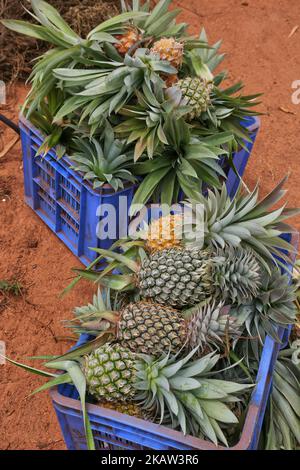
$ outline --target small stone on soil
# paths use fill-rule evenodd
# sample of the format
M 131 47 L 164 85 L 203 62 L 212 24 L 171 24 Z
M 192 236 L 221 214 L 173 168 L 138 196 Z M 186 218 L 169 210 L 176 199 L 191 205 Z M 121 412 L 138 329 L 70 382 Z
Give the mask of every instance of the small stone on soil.
M 38 240 L 34 239 L 30 240 L 27 243 L 27 247 L 33 249 L 33 248 L 37 248 L 38 246 Z

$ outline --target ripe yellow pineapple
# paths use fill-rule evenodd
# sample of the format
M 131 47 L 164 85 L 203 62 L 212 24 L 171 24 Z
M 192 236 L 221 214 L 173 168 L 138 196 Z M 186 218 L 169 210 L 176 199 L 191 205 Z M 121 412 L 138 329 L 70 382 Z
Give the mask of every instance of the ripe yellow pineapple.
M 165 60 L 169 61 L 171 65 L 178 69 L 181 67 L 183 58 L 183 44 L 178 42 L 173 38 L 163 38 L 160 40 L 155 42 L 150 52 L 154 53 L 159 54 L 161 60 Z
M 183 220 L 180 214 L 170 215 L 165 216 L 153 221 L 149 226 L 147 235 L 146 248 L 150 252 L 167 249 L 171 248 L 180 247 L 181 243 L 181 236 L 182 226 Z
M 133 27 L 128 29 L 128 30 L 125 34 L 121 35 L 116 35 L 116 40 L 117 38 L 119 42 L 115 44 L 115 48 L 117 49 L 120 54 L 125 56 L 133 45 L 137 43 L 142 37 L 142 36 L 138 31 L 136 28 Z

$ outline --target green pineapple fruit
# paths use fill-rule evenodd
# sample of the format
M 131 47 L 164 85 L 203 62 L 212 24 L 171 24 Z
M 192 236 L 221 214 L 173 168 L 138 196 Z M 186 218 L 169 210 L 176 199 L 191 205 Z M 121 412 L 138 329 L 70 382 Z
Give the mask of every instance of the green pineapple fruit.
M 133 399 L 135 392 L 132 384 L 134 383 L 137 370 L 135 364 L 135 359 L 133 354 L 127 349 L 121 347 L 105 345 L 86 356 L 85 355 L 82 368 L 86 377 L 89 393 L 94 396 L 99 400 L 103 398 L 108 401 L 112 401 L 116 400 L 121 401 Z
M 245 392 L 251 385 L 240 384 L 214 379 L 212 370 L 219 359 L 219 355 L 211 353 L 200 359 L 191 360 L 196 351 L 193 351 L 187 356 L 179 360 L 176 356 L 164 356 L 158 359 L 148 356 L 134 354 L 119 344 L 115 343 L 97 349 L 83 359 L 81 367 L 86 378 L 88 391 L 97 399 L 104 399 L 109 401 L 118 395 L 120 400 L 135 400 L 144 411 L 151 410 L 153 413 L 153 421 L 158 415 L 161 423 L 171 422 L 185 433 L 189 433 L 197 427 L 203 435 L 217 444 L 219 440 L 226 445 L 228 444 L 219 424 L 226 423 L 236 424 L 238 420 L 227 404 L 239 401 L 237 395 Z M 126 378 L 124 373 L 126 369 Z
M 185 308 L 198 304 L 209 299 L 213 296 L 219 300 L 242 303 L 256 295 L 260 282 L 260 265 L 253 251 L 240 248 L 235 249 L 227 247 L 223 250 L 203 249 L 193 246 L 166 249 L 147 254 L 140 247 L 140 241 L 137 245 L 138 250 L 133 254 L 132 249 L 122 255 L 111 250 L 96 249 L 96 251 L 108 259 L 114 259 L 112 263 L 101 275 L 94 273 L 82 271 L 82 276 L 94 277 L 100 284 L 119 290 L 137 289 L 141 297 L 163 305 L 171 306 L 178 309 Z M 111 267 L 115 268 L 119 267 L 124 274 L 110 275 Z M 125 272 L 128 267 L 129 273 Z
M 205 300 L 211 296 L 213 292 L 212 287 L 211 270 L 212 262 L 210 258 L 210 252 L 196 248 L 191 250 L 187 249 L 167 249 L 156 252 L 144 258 L 138 270 L 138 288 L 141 296 L 162 304 L 170 305 L 178 308 L 190 305 L 194 305 Z
M 171 352 L 175 353 L 184 349 L 191 350 L 198 346 L 201 354 L 212 349 L 223 347 L 224 339 L 235 339 L 240 333 L 237 320 L 230 316 L 229 308 L 224 308 L 222 304 L 211 303 L 197 306 L 189 310 L 181 312 L 167 306 L 144 301 L 140 301 L 123 306 L 115 313 L 97 308 L 101 294 L 100 289 L 94 299 L 94 304 L 84 308 L 76 309 L 77 323 L 76 329 L 78 333 L 85 333 L 102 336 L 104 323 L 110 315 L 111 323 L 106 325 L 106 330 L 114 331 L 114 337 L 124 346 L 134 352 L 155 355 Z
M 214 87 L 213 82 L 202 78 L 196 77 L 187 77 L 180 80 L 176 83 L 176 87 L 180 89 L 182 93 L 182 104 L 191 107 L 192 109 L 187 115 L 187 120 L 192 120 L 199 117 L 202 113 L 207 111 L 208 107 L 211 105 L 211 101 L 210 96 Z

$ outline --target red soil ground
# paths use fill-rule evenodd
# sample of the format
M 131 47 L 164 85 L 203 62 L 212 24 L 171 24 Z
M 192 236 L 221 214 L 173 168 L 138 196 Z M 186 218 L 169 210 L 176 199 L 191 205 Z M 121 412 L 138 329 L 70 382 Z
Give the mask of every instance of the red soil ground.
M 300 22 L 300 0 L 200 0 L 191 0 L 187 3 L 182 1 L 173 2 L 183 8 L 182 19 L 191 24 L 191 31 L 195 33 L 204 24 L 211 42 L 223 38 L 223 49 L 227 52 L 226 68 L 230 71 L 230 81 L 244 80 L 247 93 L 264 92 L 262 111 L 267 114 L 262 118 L 262 127 L 246 173 L 246 182 L 251 186 L 260 178 L 265 193 L 287 172 L 291 172 L 289 183 L 289 204 L 295 206 L 300 205 L 299 177 L 300 173 L 299 161 L 300 149 L 299 131 L 300 121 L 300 105 L 293 105 L 291 99 L 293 82 L 300 79 L 299 59 L 300 55 L 300 29 L 289 38 L 290 33 Z M 59 354 L 70 348 L 70 342 L 60 339 L 68 334 L 61 324 L 61 319 L 70 318 L 74 306 L 83 304 L 91 298 L 92 286 L 83 284 L 63 299 L 59 299 L 59 294 L 72 275 L 71 268 L 80 264 L 73 255 L 23 202 L 23 182 L 20 142 L 5 156 L 0 159 L 0 280 L 17 279 L 26 287 L 22 297 L 0 298 L 0 339 L 6 342 L 8 356 L 23 362 L 30 355 Z M 65 447 L 49 396 L 45 393 L 29 397 L 30 392 L 44 381 L 40 378 L 29 374 L 13 366 L 8 364 L 0 366 L 0 449 L 64 449 Z M 9 105 L 3 111 L 10 117 L 16 119 L 19 107 L 26 93 L 23 86 L 10 91 Z M 0 144 L 7 143 L 15 136 L 1 126 Z M 299 230 L 300 224 L 299 218 L 294 224 Z

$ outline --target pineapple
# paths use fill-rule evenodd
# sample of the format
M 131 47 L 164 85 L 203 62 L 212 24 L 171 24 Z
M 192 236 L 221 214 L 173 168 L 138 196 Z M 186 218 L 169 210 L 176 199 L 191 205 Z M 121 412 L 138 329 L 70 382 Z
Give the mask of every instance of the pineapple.
M 184 312 L 180 312 L 170 307 L 144 301 L 135 302 L 121 307 L 119 311 L 110 314 L 110 323 L 104 325 L 104 321 L 108 318 L 108 309 L 98 307 L 102 301 L 100 289 L 94 299 L 94 304 L 76 309 L 75 313 L 79 326 L 77 331 L 96 335 L 100 338 L 104 330 L 114 331 L 114 337 L 124 346 L 134 352 L 156 355 L 171 352 L 175 353 L 183 349 L 192 350 L 197 346 L 200 353 L 222 346 L 224 338 L 236 338 L 239 334 L 238 321 L 231 317 L 228 308 L 224 308 L 222 304 L 211 303 L 197 306 Z
M 96 401 L 113 403 L 117 400 L 119 405 L 136 403 L 144 416 L 154 421 L 160 418 L 159 422 L 180 430 L 185 434 L 191 434 L 197 437 L 201 434 L 217 445 L 219 441 L 228 446 L 227 441 L 222 429 L 225 424 L 237 425 L 238 419 L 231 410 L 233 404 L 240 402 L 239 396 L 245 394 L 254 385 L 219 379 L 218 370 L 213 370 L 221 357 L 213 352 L 201 358 L 192 359 L 198 349 L 179 359 L 177 355 L 164 355 L 159 358 L 134 353 L 118 343 L 112 343 L 93 349 L 92 345 L 88 343 L 80 348 L 44 363 L 46 368 L 64 370 L 65 374 L 48 372 L 27 366 L 7 358 L 9 362 L 32 373 L 48 377 L 50 380 L 35 392 L 48 389 L 62 383 L 73 383 L 78 391 L 81 403 L 84 425 L 89 450 L 95 449 L 89 418 L 86 409 L 86 393 L 90 394 Z
M 135 381 L 137 370 L 134 354 L 125 348 L 119 347 L 116 345 L 106 345 L 96 350 L 91 354 L 84 357 L 82 367 L 87 381 L 89 393 L 94 396 L 99 400 L 103 398 L 108 401 L 124 401 L 134 399 L 135 391 L 132 385 Z
M 137 42 L 141 40 L 142 36 L 139 32 L 137 28 L 131 27 L 132 28 L 128 28 L 125 34 L 115 36 L 116 38 L 119 42 L 115 44 L 115 48 L 116 48 L 120 55 L 125 56 L 129 51 Z
M 254 252 L 269 272 L 268 263 L 273 262 L 277 263 L 277 255 L 286 260 L 290 259 L 280 250 L 286 250 L 290 253 L 294 252 L 293 246 L 281 238 L 282 230 L 286 233 L 293 233 L 293 228 L 282 222 L 291 217 L 300 213 L 300 209 L 291 209 L 284 206 L 276 210 L 272 209 L 273 205 L 281 199 L 287 193 L 283 188 L 287 176 L 263 199 L 258 202 L 259 189 L 257 185 L 252 192 L 244 194 L 241 185 L 234 199 L 231 200 L 224 183 L 221 190 L 209 190 L 206 198 L 200 194 L 197 201 L 186 201 L 184 209 L 193 213 L 186 225 L 183 216 L 181 230 L 170 232 L 174 235 L 168 241 L 168 248 L 180 246 L 178 233 L 180 234 L 181 246 L 195 246 L 214 247 L 223 249 L 227 246 L 248 248 Z M 165 225 L 180 227 L 180 219 L 176 216 L 166 216 L 155 222 L 156 226 L 161 226 L 160 232 L 163 237 Z M 150 225 L 148 239 L 145 244 L 150 251 L 164 245 L 164 240 L 153 240 L 157 230 L 151 231 Z M 199 243 L 189 226 L 203 227 L 203 237 Z M 201 210 L 198 215 L 197 209 L 201 204 Z
M 256 296 L 260 283 L 260 266 L 252 251 L 237 250 L 229 249 L 215 253 L 210 250 L 202 250 L 198 248 L 188 249 L 177 249 L 173 248 L 155 252 L 143 261 L 138 274 L 138 286 L 141 296 L 162 304 L 171 305 L 178 308 L 196 304 L 207 299 L 212 296 L 234 303 L 240 303 Z
M 181 243 L 182 221 L 182 217 L 179 213 L 174 215 L 168 215 L 160 218 L 151 222 L 147 231 L 146 237 L 146 249 L 150 252 L 157 251 L 170 248 L 180 247 Z
M 96 249 L 104 257 L 115 261 L 101 275 L 82 272 L 83 277 L 93 278 L 101 284 L 118 291 L 137 289 L 141 297 L 163 305 L 171 306 L 178 309 L 186 308 L 207 300 L 213 296 L 222 301 L 227 301 L 240 304 L 255 297 L 260 284 L 260 265 L 253 250 L 227 247 L 223 250 L 218 251 L 211 249 L 204 250 L 198 247 L 186 247 L 166 249 L 147 254 L 140 249 L 133 255 L 132 250 L 122 255 L 111 250 Z M 125 274 L 111 275 L 109 271 L 117 266 Z M 127 267 L 131 273 L 125 273 Z
M 135 354 L 117 343 L 113 343 L 97 349 L 82 360 L 82 370 L 86 379 L 88 392 L 98 400 L 113 401 L 117 395 L 120 402 L 135 400 L 143 410 L 153 412 L 153 420 L 158 416 L 163 424 L 166 419 L 185 433 L 193 433 L 197 429 L 216 444 L 220 441 L 228 445 L 219 423 L 229 423 L 236 424 L 238 421 L 228 405 L 240 400 L 237 396 L 249 389 L 252 385 L 237 383 L 214 379 L 212 370 L 219 359 L 219 355 L 211 353 L 200 359 L 191 360 L 196 351 L 192 351 L 188 356 L 178 360 L 177 356 L 164 356 L 158 359 L 148 356 Z
M 208 299 L 213 294 L 212 269 L 211 252 L 199 249 L 179 249 L 173 248 L 158 251 L 143 259 L 141 265 L 136 267 L 138 276 L 137 285 L 141 297 L 150 299 L 155 302 L 179 308 L 197 304 Z
M 120 313 L 120 319 L 117 326 L 117 333 L 118 341 L 123 345 L 134 351 L 141 353 L 156 355 L 169 350 L 175 353 L 185 345 L 188 326 L 180 312 L 172 308 L 149 302 L 140 301 L 136 303 L 131 303 L 124 308 Z
M 199 117 L 202 113 L 207 111 L 207 110 L 211 104 L 211 100 L 210 96 L 214 87 L 213 82 L 202 78 L 196 77 L 187 77 L 180 80 L 175 84 L 180 90 L 182 94 L 182 105 L 191 107 L 191 112 L 186 115 L 187 119 L 190 121 L 194 119 Z
M 165 60 L 169 62 L 174 67 L 177 69 L 180 69 L 183 59 L 183 44 L 177 41 L 173 38 L 162 38 L 154 43 L 150 51 L 151 53 L 158 54 L 161 60 Z

